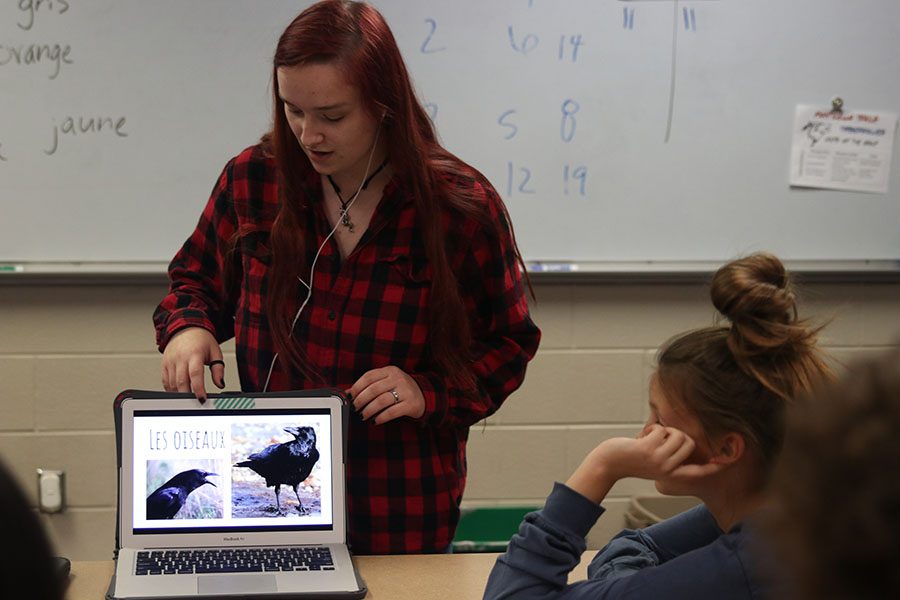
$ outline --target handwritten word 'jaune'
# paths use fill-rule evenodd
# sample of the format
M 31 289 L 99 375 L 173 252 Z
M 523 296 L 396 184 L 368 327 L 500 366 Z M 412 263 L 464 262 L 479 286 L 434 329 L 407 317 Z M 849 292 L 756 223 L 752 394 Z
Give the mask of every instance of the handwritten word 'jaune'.
M 126 117 L 120 117 L 116 120 L 110 117 L 77 117 L 66 117 L 58 126 L 54 119 L 52 148 L 43 152 L 48 155 L 53 155 L 59 147 L 60 137 L 67 135 L 74 137 L 89 134 L 100 134 L 106 132 L 113 133 L 119 137 L 127 137 L 124 127 L 126 123 Z
M 73 60 L 69 56 L 72 50 L 70 45 L 61 46 L 60 44 L 32 44 L 28 45 L 8 46 L 0 45 L 0 67 L 13 64 L 18 65 L 37 65 L 47 63 L 54 65 L 54 70 L 49 78 L 54 79 L 59 75 L 62 64 L 73 64 Z

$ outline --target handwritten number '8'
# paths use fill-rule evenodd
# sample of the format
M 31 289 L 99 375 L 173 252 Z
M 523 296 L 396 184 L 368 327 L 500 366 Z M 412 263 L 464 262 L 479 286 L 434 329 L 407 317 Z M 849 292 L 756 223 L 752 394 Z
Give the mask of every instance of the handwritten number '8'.
M 575 134 L 577 124 L 574 116 L 580 109 L 579 105 L 575 100 L 568 99 L 563 102 L 561 110 L 562 114 L 560 129 L 561 140 L 566 143 L 571 142 Z

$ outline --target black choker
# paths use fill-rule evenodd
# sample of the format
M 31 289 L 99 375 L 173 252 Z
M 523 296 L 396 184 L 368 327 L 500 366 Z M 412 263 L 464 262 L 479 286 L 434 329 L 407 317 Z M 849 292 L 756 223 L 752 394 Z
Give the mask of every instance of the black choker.
M 350 232 L 354 232 L 354 225 L 350 219 L 348 206 L 352 199 L 346 201 L 342 198 L 340 189 L 330 174 L 326 176 L 339 200 L 341 207 L 339 214 L 340 219 L 343 226 L 348 228 Z M 374 171 L 374 172 L 365 179 L 359 191 L 366 190 L 371 180 L 381 172 L 388 163 L 387 157 Z

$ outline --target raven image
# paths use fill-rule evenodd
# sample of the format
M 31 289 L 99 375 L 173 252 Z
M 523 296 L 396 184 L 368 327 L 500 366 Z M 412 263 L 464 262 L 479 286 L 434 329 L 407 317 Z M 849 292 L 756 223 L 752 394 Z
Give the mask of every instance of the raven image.
M 216 487 L 214 483 L 208 480 L 207 476 L 216 476 L 218 474 L 199 469 L 190 469 L 179 473 L 170 479 L 148 496 L 146 509 L 147 519 L 153 520 L 162 519 L 172 519 L 184 505 L 190 493 L 204 484 L 209 484 Z
M 292 487 L 298 500 L 297 511 L 304 515 L 306 509 L 303 508 L 298 492 L 298 487 L 310 474 L 320 455 L 316 447 L 316 435 L 313 427 L 288 427 L 283 430 L 294 436 L 294 440 L 269 446 L 262 451 L 251 454 L 246 460 L 236 463 L 235 467 L 248 467 L 264 478 L 268 488 L 274 486 L 277 514 L 285 514 L 281 511 L 279 496 L 281 485 L 288 485 Z

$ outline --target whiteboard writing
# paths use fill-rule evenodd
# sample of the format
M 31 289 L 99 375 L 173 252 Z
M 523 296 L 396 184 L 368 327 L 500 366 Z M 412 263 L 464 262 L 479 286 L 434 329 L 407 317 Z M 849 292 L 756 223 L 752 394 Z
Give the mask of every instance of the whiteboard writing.
M 796 105 L 821 105 L 839 93 L 853 114 L 900 113 L 900 4 L 894 0 L 756 0 L 749 2 L 710 0 L 373 0 L 393 30 L 421 101 L 447 149 L 482 172 L 505 200 L 525 259 L 550 264 L 637 261 L 722 261 L 751 250 L 766 249 L 793 260 L 900 259 L 900 167 L 893 157 L 885 192 L 859 194 L 849 190 L 802 190 L 789 186 L 792 119 Z M 309 0 L 0 0 L 0 193 L 5 211 L 0 223 L 0 261 L 166 263 L 194 228 L 225 163 L 271 128 L 272 55 L 278 36 Z M 835 129 L 830 131 L 856 150 L 896 134 L 886 129 L 883 137 Z M 852 126 L 877 131 L 880 124 L 860 122 Z
M 48 79 L 55 79 L 61 71 L 63 64 L 70 65 L 74 63 L 71 53 L 72 49 L 70 45 L 50 44 L 30 44 L 26 45 L 0 45 L 0 67 L 6 67 L 23 66 L 27 67 L 36 66 L 49 66 L 45 69 L 48 73 Z
M 67 12 L 70 7 L 68 0 L 19 0 L 17 4 L 21 13 L 16 23 L 20 28 L 27 31 L 33 28 L 39 14 L 61 15 Z
M 60 143 L 60 136 L 74 138 L 88 134 L 100 134 L 106 132 L 120 138 L 129 136 L 124 129 L 126 122 L 126 117 L 86 117 L 81 116 L 77 117 L 66 117 L 59 126 L 53 120 L 52 143 L 50 149 L 46 150 L 44 154 L 51 155 L 56 153 Z

